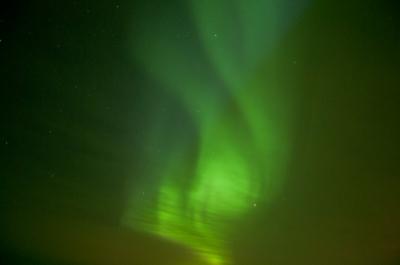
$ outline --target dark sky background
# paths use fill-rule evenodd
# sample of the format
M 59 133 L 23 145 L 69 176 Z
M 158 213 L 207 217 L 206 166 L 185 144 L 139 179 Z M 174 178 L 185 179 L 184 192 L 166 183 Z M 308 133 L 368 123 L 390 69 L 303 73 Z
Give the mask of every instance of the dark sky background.
M 118 226 L 126 201 L 126 184 L 133 171 L 140 172 L 143 165 L 143 138 L 155 115 L 152 111 L 161 105 L 175 104 L 129 56 L 132 26 L 151 16 L 137 11 L 145 5 L 155 12 L 151 19 L 163 21 L 157 14 L 176 7 L 178 16 L 182 11 L 183 1 L 38 1 L 12 1 L 0 7 L 0 116 L 0 165 L 1 259 L 7 264 L 174 264 L 193 259 L 189 250 L 139 232 L 124 230 Z M 293 134 L 295 139 L 287 171 L 287 179 L 279 196 L 267 207 L 260 207 L 252 214 L 241 220 L 238 228 L 228 241 L 232 250 L 234 264 L 264 264 L 279 265 L 303 264 L 346 265 L 400 265 L 400 171 L 399 164 L 400 28 L 399 5 L 394 1 L 314 1 L 297 22 L 281 45 L 288 46 L 295 40 L 296 45 L 287 56 L 296 58 L 296 68 L 290 68 L 299 100 Z M 176 114 L 176 119 L 184 119 L 183 114 Z

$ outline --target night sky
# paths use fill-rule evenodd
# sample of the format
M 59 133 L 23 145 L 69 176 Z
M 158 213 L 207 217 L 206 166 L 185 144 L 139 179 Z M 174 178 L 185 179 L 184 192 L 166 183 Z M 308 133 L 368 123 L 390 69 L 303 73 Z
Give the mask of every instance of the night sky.
M 34 1 L 10 1 L 0 7 L 0 164 L 0 260 L 1 264 L 70 265 L 311 265 L 400 265 L 400 118 L 400 9 L 396 1 L 266 0 L 191 0 L 108 1 L 102 0 L 63 1 L 38 0 Z

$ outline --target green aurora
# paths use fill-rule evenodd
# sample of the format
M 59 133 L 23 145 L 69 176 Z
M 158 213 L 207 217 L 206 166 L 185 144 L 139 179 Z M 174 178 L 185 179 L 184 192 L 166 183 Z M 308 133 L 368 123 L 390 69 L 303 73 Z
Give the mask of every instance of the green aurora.
M 357 265 L 400 265 L 400 170 L 399 161 L 400 139 L 400 30 L 399 1 L 267 0 L 81 0 L 77 1 L 49 0 L 21 1 L 5 1 L 0 10 L 0 73 L 1 77 L 0 184 L 0 263 L 14 265 Z
M 224 240 L 234 228 L 235 221 L 261 204 L 265 206 L 279 190 L 288 151 L 290 147 L 291 97 L 284 92 L 286 84 L 285 73 L 276 72 L 274 53 L 287 28 L 302 8 L 285 8 L 286 1 L 241 1 L 192 1 L 190 9 L 193 16 L 186 32 L 179 32 L 182 27 L 173 12 L 164 15 L 170 23 L 160 26 L 149 23 L 139 30 L 140 34 L 134 41 L 134 58 L 139 61 L 150 76 L 158 81 L 168 94 L 177 99 L 194 124 L 197 133 L 188 142 L 186 135 L 172 147 L 168 154 L 150 157 L 156 164 L 163 165 L 161 170 L 146 173 L 156 175 L 161 180 L 151 202 L 144 203 L 138 196 L 143 194 L 135 188 L 123 219 L 124 224 L 167 238 L 189 247 L 202 256 L 211 264 L 229 264 L 229 252 Z M 146 145 L 153 145 L 165 138 L 163 127 L 155 122 L 149 130 Z M 193 145 L 197 145 L 195 158 L 193 162 Z M 196 37 L 189 37 L 189 32 L 195 32 Z M 188 170 L 187 164 L 195 164 Z

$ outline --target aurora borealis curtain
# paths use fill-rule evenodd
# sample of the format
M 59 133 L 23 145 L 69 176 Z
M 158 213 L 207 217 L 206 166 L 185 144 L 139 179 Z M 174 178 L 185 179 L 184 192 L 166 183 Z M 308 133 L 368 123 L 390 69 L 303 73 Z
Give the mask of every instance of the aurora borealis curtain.
M 399 129 L 398 121 L 400 34 L 396 2 L 384 1 L 253 0 L 93 1 L 37 1 L 15 1 L 4 6 L 0 17 L 1 102 L 2 128 L 0 132 L 1 157 L 0 186 L 1 219 L 0 242 L 2 260 L 7 264 L 106 264 L 236 265 L 345 264 L 396 265 L 400 260 L 400 186 L 398 161 Z

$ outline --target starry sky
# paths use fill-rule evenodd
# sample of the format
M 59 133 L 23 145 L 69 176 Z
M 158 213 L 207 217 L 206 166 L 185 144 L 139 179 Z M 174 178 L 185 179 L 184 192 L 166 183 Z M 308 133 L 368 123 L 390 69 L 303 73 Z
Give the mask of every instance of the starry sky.
M 101 0 L 63 1 L 37 0 L 33 1 L 13 1 L 0 9 L 0 106 L 1 110 L 0 141 L 0 261 L 5 264 L 142 265 L 300 265 L 304 264 L 347 265 L 400 265 L 400 183 L 399 154 L 400 22 L 395 1 L 275 0 L 226 0 L 210 1 L 188 0 L 111 1 Z

